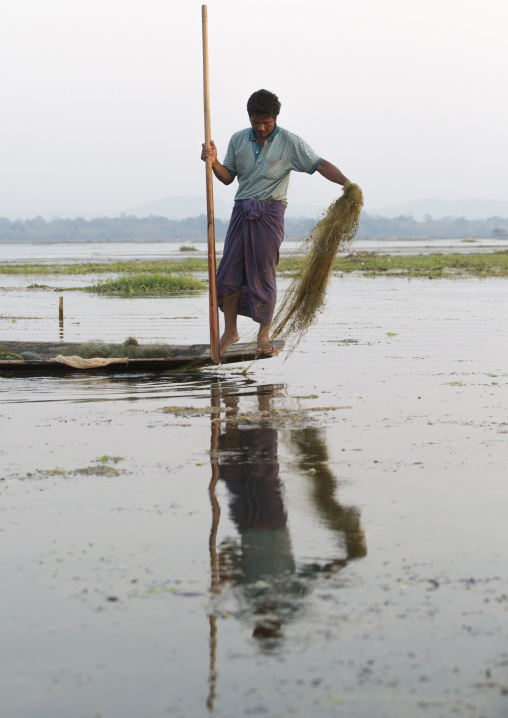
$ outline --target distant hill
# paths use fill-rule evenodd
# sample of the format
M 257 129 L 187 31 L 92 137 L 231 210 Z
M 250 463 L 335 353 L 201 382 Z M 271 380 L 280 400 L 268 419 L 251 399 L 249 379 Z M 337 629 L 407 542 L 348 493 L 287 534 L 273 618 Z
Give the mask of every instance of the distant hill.
M 126 210 L 124 214 L 141 218 L 152 216 L 165 217 L 172 220 L 180 220 L 198 216 L 206 213 L 206 196 L 173 196 L 164 198 Z M 315 218 L 316 212 L 308 205 L 290 202 L 285 217 L 292 217 Z M 214 197 L 214 215 L 220 219 L 229 220 L 234 202 L 233 197 L 228 202 Z
M 206 213 L 206 198 L 203 196 L 173 196 L 156 200 L 149 203 L 131 208 L 125 211 L 126 216 L 133 216 L 141 218 L 152 216 L 163 217 L 173 220 L 180 220 L 198 216 Z M 214 198 L 214 210 L 215 216 L 221 219 L 228 219 L 231 213 L 233 201 L 229 202 Z
M 462 217 L 469 220 L 476 220 L 494 217 L 508 217 L 508 200 L 498 200 L 467 199 L 456 201 L 448 201 L 437 199 L 423 199 L 373 210 L 369 206 L 368 210 L 371 215 L 391 218 L 402 216 L 410 216 L 417 220 L 423 220 L 427 214 L 434 219 L 440 219 L 444 217 Z

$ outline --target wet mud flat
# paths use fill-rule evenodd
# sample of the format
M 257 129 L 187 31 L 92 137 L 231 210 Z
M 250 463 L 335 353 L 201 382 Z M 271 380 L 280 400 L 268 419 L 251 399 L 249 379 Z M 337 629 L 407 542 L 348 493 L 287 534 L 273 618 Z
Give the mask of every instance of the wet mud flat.
M 325 314 L 293 354 L 262 362 L 180 374 L 0 378 L 0 512 L 2 603 L 0 690 L 3 714 L 14 717 L 219 716 L 458 716 L 496 718 L 508 714 L 508 580 L 506 575 L 508 422 L 506 412 L 508 373 L 506 327 L 508 283 L 501 279 L 410 280 L 334 277 Z M 198 341 L 207 321 L 199 300 L 125 300 L 131 304 L 92 297 L 91 312 L 73 308 L 65 328 L 66 342 L 90 338 L 103 317 L 108 339 L 121 341 L 131 332 L 133 316 L 140 339 L 159 340 L 170 317 L 194 317 L 169 323 L 175 343 Z M 51 321 L 50 295 L 43 295 L 35 311 L 19 289 L 5 297 L 3 316 L 13 316 L 23 297 L 23 319 L 3 323 L 6 338 L 21 339 L 37 323 L 47 341 L 59 340 Z

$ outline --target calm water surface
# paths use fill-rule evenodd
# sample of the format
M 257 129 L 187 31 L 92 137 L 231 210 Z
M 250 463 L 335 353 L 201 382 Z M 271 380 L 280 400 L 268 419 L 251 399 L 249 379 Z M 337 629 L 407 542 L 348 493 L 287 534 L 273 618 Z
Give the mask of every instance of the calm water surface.
M 60 263 L 126 261 L 141 259 L 173 259 L 188 256 L 207 256 L 207 242 L 186 242 L 137 243 L 133 242 L 29 244 L 13 243 L 0 243 L 0 263 Z M 502 250 L 508 248 L 508 239 L 447 239 L 431 240 L 411 239 L 407 240 L 397 239 L 365 240 L 359 239 L 354 242 L 354 250 L 394 254 L 415 254 L 434 252 L 457 252 L 464 253 Z M 281 248 L 281 254 L 290 254 L 297 250 L 301 242 L 285 241 Z M 216 241 L 216 249 L 218 254 L 222 253 L 223 241 Z M 181 248 L 193 246 L 196 251 L 184 253 Z
M 325 313 L 292 356 L 194 373 L 112 377 L 73 374 L 60 378 L 0 378 L 0 480 L 2 606 L 0 691 L 4 715 L 16 718 L 159 716 L 274 716 L 499 717 L 506 715 L 508 683 L 506 542 L 508 345 L 505 328 L 508 286 L 502 279 L 413 280 L 334 277 Z M 206 296 L 123 299 L 67 294 L 64 330 L 55 321 L 54 292 L 31 292 L 18 287 L 1 293 L 0 337 L 77 340 L 137 338 L 191 343 L 207 337 Z M 242 334 L 252 331 L 245 319 Z

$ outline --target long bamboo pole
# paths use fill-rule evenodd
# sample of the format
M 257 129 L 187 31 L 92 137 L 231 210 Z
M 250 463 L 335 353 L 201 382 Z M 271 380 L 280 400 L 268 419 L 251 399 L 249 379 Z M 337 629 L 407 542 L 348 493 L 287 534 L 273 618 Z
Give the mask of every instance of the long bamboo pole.
M 206 187 L 207 209 L 208 244 L 209 305 L 210 335 L 210 359 L 216 364 L 220 364 L 220 343 L 217 286 L 216 275 L 216 263 L 214 217 L 212 159 L 207 157 L 206 166 Z M 210 147 L 211 139 L 209 76 L 208 49 L 208 19 L 207 6 L 203 4 L 202 9 L 203 62 L 204 119 L 205 131 L 205 144 Z

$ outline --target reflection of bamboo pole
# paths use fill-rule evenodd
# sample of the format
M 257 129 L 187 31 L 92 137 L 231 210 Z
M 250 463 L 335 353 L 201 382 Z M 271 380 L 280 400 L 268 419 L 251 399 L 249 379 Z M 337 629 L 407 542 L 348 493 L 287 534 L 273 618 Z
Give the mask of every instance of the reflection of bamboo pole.
M 211 568 L 211 590 L 214 594 L 220 592 L 219 587 L 219 571 L 216 544 L 220 515 L 220 506 L 215 494 L 215 490 L 219 477 L 219 462 L 218 458 L 220 429 L 220 423 L 213 420 L 220 418 L 220 394 L 218 389 L 212 389 L 211 405 L 214 410 L 211 415 L 211 448 L 210 457 L 212 474 L 209 489 L 209 493 L 212 510 L 212 524 L 209 541 L 210 558 Z
M 217 618 L 214 614 L 209 616 L 210 632 L 210 659 L 209 682 L 209 692 L 206 703 L 207 707 L 210 711 L 213 711 L 216 694 L 217 675 L 216 666 L 217 640 Z
M 212 511 L 212 523 L 209 540 L 209 545 L 211 580 L 211 589 L 212 594 L 220 593 L 219 582 L 219 569 L 216 543 L 220 517 L 220 506 L 215 493 L 216 486 L 219 479 L 219 462 L 218 455 L 219 449 L 220 423 L 212 420 L 220 418 L 220 391 L 212 388 L 211 404 L 213 411 L 211 415 L 211 449 L 210 453 L 211 469 L 211 479 L 209 487 L 209 494 Z M 218 632 L 217 631 L 217 615 L 209 614 L 210 635 L 209 639 L 210 655 L 209 684 L 209 692 L 206 704 L 209 710 L 213 711 L 216 694 L 217 675 L 216 666 Z

